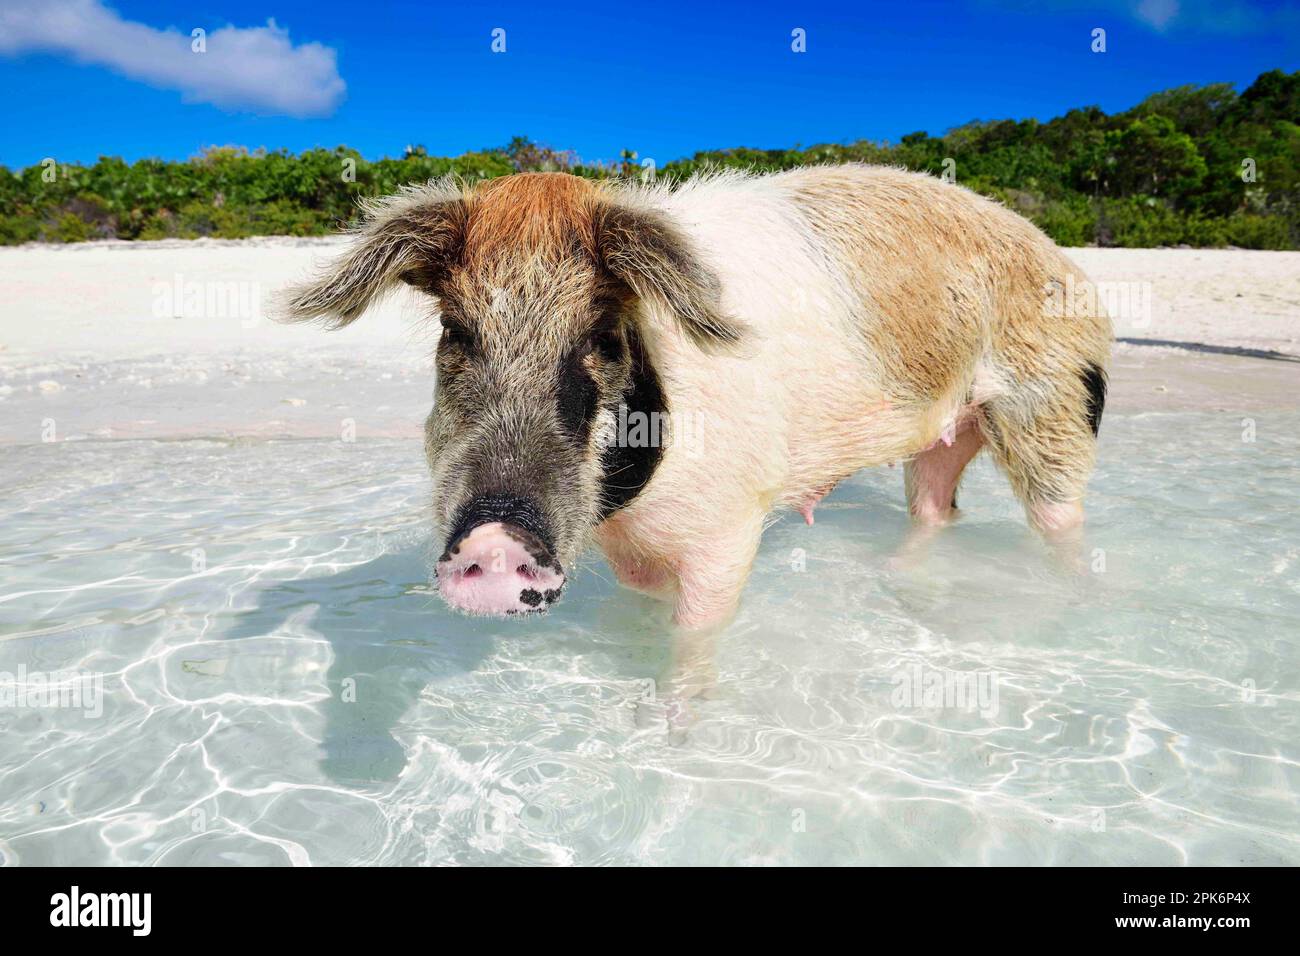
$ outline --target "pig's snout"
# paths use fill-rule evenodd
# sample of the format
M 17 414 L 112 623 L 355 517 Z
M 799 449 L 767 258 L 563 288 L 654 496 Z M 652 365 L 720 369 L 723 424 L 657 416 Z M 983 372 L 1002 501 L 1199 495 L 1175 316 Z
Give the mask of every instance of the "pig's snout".
M 468 614 L 497 616 L 544 612 L 560 597 L 565 581 L 563 569 L 544 540 L 545 530 L 533 505 L 520 499 L 497 497 L 476 500 L 466 509 L 437 564 L 438 591 L 449 605 Z

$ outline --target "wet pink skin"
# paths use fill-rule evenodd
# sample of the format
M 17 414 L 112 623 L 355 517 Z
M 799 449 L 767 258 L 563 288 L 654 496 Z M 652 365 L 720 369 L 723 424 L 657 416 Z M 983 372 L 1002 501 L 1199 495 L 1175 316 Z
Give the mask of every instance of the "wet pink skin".
M 963 419 L 944 431 L 940 439 L 928 446 L 914 458 L 912 463 L 915 485 L 914 497 L 909 507 L 913 516 L 925 523 L 943 523 L 952 516 L 954 499 L 962 471 L 983 445 L 983 438 L 978 426 L 973 419 Z
M 566 579 L 557 565 L 542 567 L 526 547 L 521 533 L 500 522 L 492 522 L 475 527 L 437 567 L 439 593 L 450 606 L 467 614 L 497 616 L 545 611 L 558 597 Z

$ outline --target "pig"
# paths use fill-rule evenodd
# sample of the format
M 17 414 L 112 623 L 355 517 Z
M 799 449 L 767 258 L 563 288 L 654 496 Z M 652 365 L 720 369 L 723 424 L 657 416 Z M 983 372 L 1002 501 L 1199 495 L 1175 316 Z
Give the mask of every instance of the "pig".
M 857 164 L 807 167 L 766 175 L 718 171 L 674 185 L 592 181 L 561 173 L 520 173 L 470 186 L 446 178 L 365 203 L 353 245 L 321 274 L 286 291 L 282 318 L 344 327 L 400 282 L 426 297 L 442 328 L 436 351 L 436 394 L 425 430 L 435 528 L 443 549 L 435 567 L 439 593 L 449 606 L 474 615 L 542 613 L 560 597 L 576 558 L 593 542 L 602 550 L 621 583 L 672 602 L 674 623 L 686 632 L 717 627 L 734 613 L 771 513 L 792 508 L 812 523 L 814 505 L 840 481 L 863 468 L 902 461 L 909 514 L 922 526 L 951 521 L 961 474 L 976 453 L 987 448 L 1037 529 L 1052 538 L 1078 528 L 1105 399 L 1111 327 L 1083 275 L 1045 235 L 1019 215 L 958 185 L 908 171 Z

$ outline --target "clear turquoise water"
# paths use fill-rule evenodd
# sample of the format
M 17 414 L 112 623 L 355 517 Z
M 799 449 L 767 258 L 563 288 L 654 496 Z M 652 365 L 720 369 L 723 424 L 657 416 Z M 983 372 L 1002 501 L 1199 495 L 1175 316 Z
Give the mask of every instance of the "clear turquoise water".
M 666 726 L 640 698 L 670 667 L 664 608 L 615 586 L 599 559 L 587 560 L 560 606 L 545 620 L 485 622 L 451 616 L 428 589 L 427 481 L 418 442 L 84 442 L 6 447 L 0 523 L 0 673 L 77 671 L 103 683 L 102 714 L 67 706 L 0 706 L 0 856 L 9 864 L 869 863 L 1300 864 L 1297 762 L 1300 758 L 1300 414 L 1261 416 L 1255 443 L 1243 442 L 1240 416 L 1208 413 L 1107 418 L 1081 569 L 1058 567 L 1026 528 L 1002 480 L 981 460 L 963 487 L 964 518 L 925 546 L 908 548 L 899 472 L 882 469 L 845 482 L 820 508 L 814 528 L 789 515 L 769 530 L 739 618 L 717 641 L 715 686 Z M 979 704 L 900 699 L 900 688 L 965 674 L 997 692 Z

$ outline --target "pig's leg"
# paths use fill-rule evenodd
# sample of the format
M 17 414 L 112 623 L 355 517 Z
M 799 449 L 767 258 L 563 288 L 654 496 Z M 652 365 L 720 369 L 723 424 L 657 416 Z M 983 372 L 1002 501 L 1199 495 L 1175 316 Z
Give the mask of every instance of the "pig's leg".
M 704 629 L 688 630 L 677 628 L 671 638 L 671 661 L 650 695 L 635 701 L 634 721 L 641 729 L 666 728 L 673 736 L 682 733 L 695 722 L 694 700 L 708 698 L 717 681 L 715 658 L 716 638 L 726 625 L 719 624 Z
M 690 542 L 671 563 L 674 570 L 672 660 L 655 700 L 638 702 L 635 719 L 640 727 L 666 725 L 671 731 L 681 732 L 693 722 L 692 700 L 707 695 L 716 683 L 714 652 L 717 638 L 732 618 L 756 554 L 762 530 L 762 515 L 757 513 L 730 528 L 720 527 L 691 535 Z
M 691 536 L 693 543 L 683 551 L 676 563 L 678 581 L 674 602 L 674 625 L 687 631 L 705 630 L 725 625 L 734 613 L 757 552 L 762 532 L 763 513 L 755 511 L 728 525 L 716 526 Z
M 1064 541 L 1076 538 L 1083 519 L 1082 499 L 1095 460 L 1096 438 L 1093 428 L 1097 415 L 1091 414 L 1084 398 L 1074 393 L 1079 390 L 1062 387 L 1046 402 L 1040 398 L 1030 407 L 1018 407 L 1008 398 L 999 398 L 986 407 L 985 434 L 995 457 L 1025 509 L 1030 523 L 1044 535 Z
M 674 601 L 671 669 L 666 678 L 658 705 L 670 730 L 680 733 L 694 721 L 692 701 L 706 696 L 716 683 L 715 648 L 717 636 L 726 628 L 734 614 L 757 551 L 762 531 L 762 514 L 756 513 L 730 528 L 716 528 L 692 538 L 697 544 L 685 549 L 675 563 L 677 578 Z M 643 722 L 646 713 L 640 713 L 637 722 Z
M 929 546 L 942 529 L 942 525 L 938 523 L 923 523 L 917 522 L 910 527 L 899 546 L 885 564 L 890 571 L 909 571 L 921 562 L 927 553 Z
M 977 422 L 973 419 L 965 419 L 952 435 L 944 437 L 906 463 L 904 469 L 905 488 L 910 514 L 919 522 L 925 525 L 942 524 L 950 518 L 956 507 L 956 491 L 964 468 L 984 444 Z

